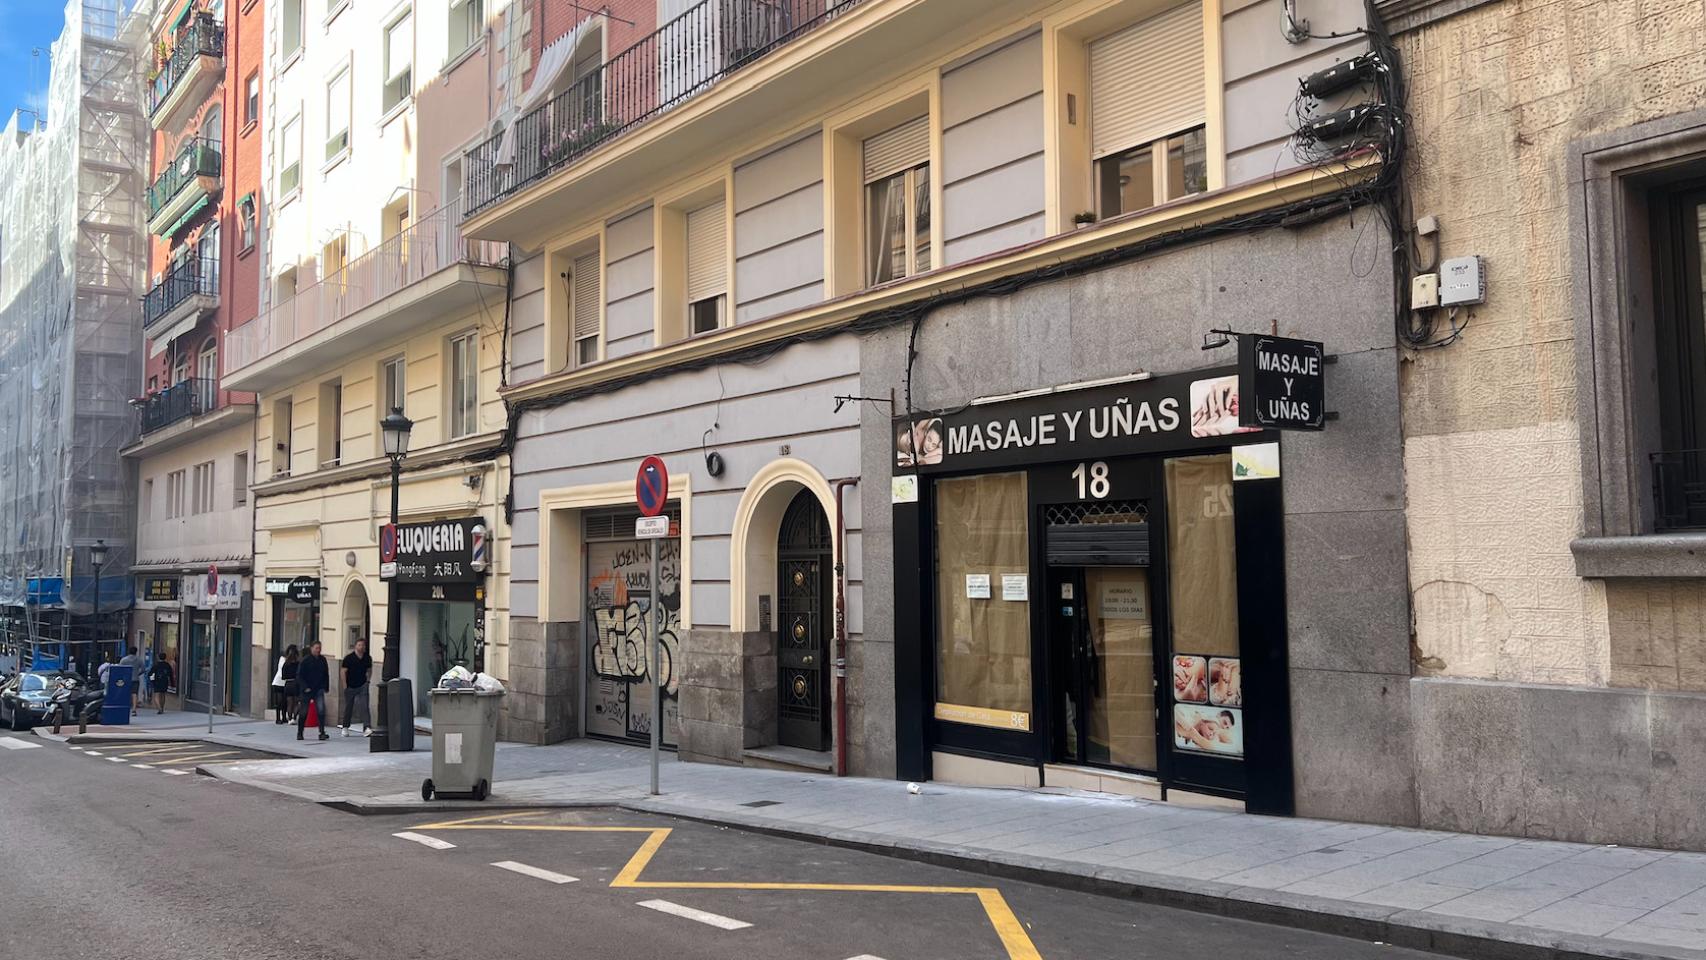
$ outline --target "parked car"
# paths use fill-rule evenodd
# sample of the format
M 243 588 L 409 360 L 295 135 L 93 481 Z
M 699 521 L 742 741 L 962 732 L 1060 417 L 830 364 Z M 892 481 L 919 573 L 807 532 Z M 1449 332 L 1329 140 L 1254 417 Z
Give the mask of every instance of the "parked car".
M 85 685 L 79 676 L 66 672 L 58 671 L 23 672 L 0 684 L 0 724 L 21 732 L 44 719 L 52 702 L 55 690 L 63 683 L 75 684 L 76 688 L 71 698 L 71 715 L 74 716 L 90 703 L 101 701 L 104 692 L 99 688 Z

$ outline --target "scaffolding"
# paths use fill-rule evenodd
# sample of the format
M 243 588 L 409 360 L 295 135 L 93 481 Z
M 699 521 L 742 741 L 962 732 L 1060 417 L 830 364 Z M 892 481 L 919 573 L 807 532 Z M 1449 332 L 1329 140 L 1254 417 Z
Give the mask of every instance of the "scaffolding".
M 140 309 L 147 255 L 143 200 L 151 137 L 142 107 L 150 4 L 126 0 L 70 0 L 63 32 L 53 45 L 45 122 L 22 125 L 16 112 L 0 136 L 0 646 L 15 666 L 33 642 L 123 641 L 123 613 L 132 605 L 129 569 L 134 557 L 134 482 L 120 450 L 133 440 L 137 422 L 129 403 L 138 392 L 142 368 Z M 110 551 L 98 585 L 86 549 L 99 539 Z

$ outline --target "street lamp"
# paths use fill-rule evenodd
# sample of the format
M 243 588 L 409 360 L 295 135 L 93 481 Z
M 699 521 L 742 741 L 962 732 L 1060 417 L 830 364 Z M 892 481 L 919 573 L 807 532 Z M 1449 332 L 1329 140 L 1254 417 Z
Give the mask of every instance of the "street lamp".
M 372 726 L 370 752 L 385 752 L 390 749 L 389 710 L 389 682 L 400 676 L 400 602 L 396 583 L 387 586 L 387 627 L 384 642 L 382 682 L 378 687 L 377 708 L 378 716 Z M 391 478 L 391 498 L 390 521 L 394 531 L 399 515 L 400 477 L 402 460 L 407 456 L 409 439 L 413 424 L 404 414 L 401 407 L 395 407 L 380 423 L 384 453 L 390 462 Z
M 93 599 L 94 612 L 92 633 L 93 641 L 87 660 L 91 662 L 100 654 L 101 582 L 102 570 L 109 557 L 109 550 L 103 539 L 96 541 L 89 549 L 89 557 L 95 571 Z

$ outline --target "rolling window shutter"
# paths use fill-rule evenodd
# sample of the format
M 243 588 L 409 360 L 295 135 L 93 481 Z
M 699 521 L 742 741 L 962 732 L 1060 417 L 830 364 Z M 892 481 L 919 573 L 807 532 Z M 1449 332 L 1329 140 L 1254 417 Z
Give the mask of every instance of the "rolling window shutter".
M 1193 0 L 1090 44 L 1091 106 L 1093 153 L 1096 159 L 1140 145 L 1203 123 L 1206 109 L 1203 40 L 1203 9 L 1201 0 Z
M 720 201 L 688 213 L 686 218 L 687 250 L 687 300 L 691 303 L 724 293 L 726 288 L 725 277 L 726 270 L 725 257 L 726 246 L 724 204 Z
M 863 179 L 866 184 L 926 163 L 929 158 L 929 125 L 927 116 L 922 116 L 883 133 L 878 134 L 866 140 L 863 147 L 864 171 Z
M 573 339 L 577 341 L 599 334 L 599 304 L 600 292 L 598 254 L 594 253 L 576 258 L 572 264 L 573 288 Z
M 387 79 L 395 79 L 412 66 L 412 17 L 406 16 L 388 29 L 386 36 L 387 52 L 387 65 L 390 75 Z

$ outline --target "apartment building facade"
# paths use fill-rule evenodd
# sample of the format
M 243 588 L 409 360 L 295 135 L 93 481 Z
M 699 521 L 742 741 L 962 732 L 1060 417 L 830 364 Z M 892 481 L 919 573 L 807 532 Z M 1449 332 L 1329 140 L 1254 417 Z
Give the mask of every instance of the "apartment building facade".
M 1439 235 L 1418 242 L 1419 273 L 1433 261 L 1478 253 L 1486 262 L 1488 297 L 1453 347 L 1416 354 L 1404 374 L 1405 466 L 1416 674 L 1408 690 L 1410 734 L 1392 743 L 1413 742 L 1418 822 L 1440 828 L 1692 849 L 1706 845 L 1706 789 L 1698 731 L 1706 721 L 1706 502 L 1703 498 L 1699 399 L 1706 367 L 1702 352 L 1699 177 L 1706 172 L 1706 122 L 1698 92 L 1706 31 L 1696 10 L 1615 1 L 1577 8 L 1525 2 L 1408 5 L 1391 20 L 1408 69 L 1415 149 L 1405 167 L 1414 217 L 1436 216 Z
M 460 232 L 459 198 L 444 191 L 445 156 L 426 154 L 429 143 L 455 157 L 485 124 L 489 35 L 478 2 L 377 4 L 347 0 L 279 0 L 268 7 L 264 60 L 263 247 L 268 279 L 261 313 L 234 332 L 223 362 L 223 387 L 257 394 L 254 461 L 255 565 L 252 690 L 264 690 L 284 649 L 320 639 L 328 656 L 342 656 L 357 639 L 371 639 L 375 660 L 382 660 L 386 630 L 400 633 L 401 664 L 389 665 L 415 681 L 419 712 L 426 713 L 425 689 L 452 663 L 505 675 L 507 519 L 502 511 L 504 414 L 499 394 L 507 251 L 502 244 L 465 242 Z M 378 424 L 395 409 L 413 420 L 400 486 L 401 524 L 453 525 L 461 534 L 463 576 L 446 579 L 409 564 L 382 578 L 379 537 L 390 520 L 390 472 Z M 394 589 L 401 599 L 400 623 L 387 623 L 387 600 Z
M 925 0 L 660 5 L 655 30 L 613 47 L 615 9 L 568 22 L 543 41 L 519 108 L 464 159 L 467 234 L 509 242 L 516 251 L 508 401 L 516 433 L 511 597 L 513 693 L 536 738 L 648 736 L 652 725 L 642 620 L 665 607 L 663 736 L 684 758 L 923 779 L 1213 795 L 1263 811 L 1385 819 L 1413 785 L 1377 737 L 1324 737 L 1324 728 L 1378 729 L 1409 670 L 1392 261 L 1360 186 L 1381 175 L 1379 150 L 1327 155 L 1297 147 L 1298 80 L 1368 49 L 1362 5 L 1325 1 L 1287 38 L 1283 3 L 1001 0 L 969 7 Z M 1203 349 L 1222 329 L 1325 341 L 1336 422 L 1317 434 L 1239 429 L 1233 351 Z M 635 539 L 632 475 L 644 455 L 661 455 L 670 469 L 669 539 Z
M 253 394 L 222 389 L 220 363 L 230 330 L 252 321 L 260 308 L 261 80 L 265 6 L 261 4 L 192 0 L 145 6 L 149 26 L 144 55 L 150 65 L 144 97 L 152 143 L 147 204 L 150 285 L 139 306 L 145 356 L 137 406 L 138 439 L 123 451 L 136 469 L 137 527 L 132 635 L 147 660 L 167 659 L 177 670 L 172 701 L 189 708 L 246 711 L 265 707 L 265 690 L 254 704 L 249 681 L 253 597 L 251 463 L 256 404 Z

